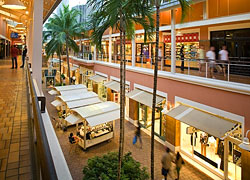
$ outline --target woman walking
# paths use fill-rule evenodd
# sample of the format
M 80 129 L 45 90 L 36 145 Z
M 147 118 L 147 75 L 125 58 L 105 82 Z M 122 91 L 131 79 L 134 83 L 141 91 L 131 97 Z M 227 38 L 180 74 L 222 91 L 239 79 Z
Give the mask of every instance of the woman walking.
M 184 163 L 183 159 L 178 151 L 176 157 L 176 163 L 175 161 L 176 164 L 177 178 L 176 180 L 179 180 L 180 174 L 180 170 L 182 166 Z

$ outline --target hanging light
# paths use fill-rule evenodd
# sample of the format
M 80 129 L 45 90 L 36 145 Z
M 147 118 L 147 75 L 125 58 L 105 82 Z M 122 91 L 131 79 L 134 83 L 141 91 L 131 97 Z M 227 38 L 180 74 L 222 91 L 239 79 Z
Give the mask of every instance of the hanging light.
M 243 142 L 239 145 L 240 148 L 246 150 L 246 151 L 250 151 L 250 143 L 248 138 L 247 137 L 247 136 L 250 131 L 249 129 L 246 133 L 246 137 L 243 138 Z
M 2 7 L 10 9 L 26 9 L 26 7 L 23 3 L 18 0 L 5 0 L 4 5 L 3 3 Z

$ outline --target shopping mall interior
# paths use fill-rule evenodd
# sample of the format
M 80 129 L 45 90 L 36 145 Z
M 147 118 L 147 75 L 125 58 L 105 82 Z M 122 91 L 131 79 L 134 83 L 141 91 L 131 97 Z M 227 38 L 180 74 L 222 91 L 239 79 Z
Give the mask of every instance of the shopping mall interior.
M 162 0 L 159 9 L 159 31 L 154 27 L 148 39 L 146 30 L 142 24 L 132 20 L 133 36 L 121 36 L 120 19 L 114 26 L 105 24 L 107 18 L 96 22 L 100 25 L 93 25 L 94 14 L 106 6 L 97 2 L 85 1 L 71 2 L 67 0 L 0 0 L 0 93 L 0 179 L 86 179 L 87 174 L 83 169 L 90 165 L 90 159 L 112 152 L 120 152 L 122 126 L 124 130 L 123 144 L 124 153 L 131 152 L 132 156 L 146 171 L 150 178 L 151 172 L 152 145 L 154 150 L 154 180 L 164 179 L 162 172 L 162 157 L 169 147 L 172 158 L 179 152 L 185 163 L 181 170 L 179 179 L 216 179 L 245 180 L 250 179 L 250 133 L 250 41 L 250 11 L 249 0 L 186 0 L 187 6 L 183 7 L 179 0 Z M 177 179 L 177 163 L 171 163 L 168 179 Z M 150 7 L 153 21 L 157 20 L 157 8 L 150 3 L 144 7 Z M 120 2 L 135 3 L 130 0 L 116 0 Z M 138 126 L 142 135 L 137 137 Z M 111 12 L 106 12 L 108 17 L 113 17 Z M 134 136 L 138 139 L 134 143 Z

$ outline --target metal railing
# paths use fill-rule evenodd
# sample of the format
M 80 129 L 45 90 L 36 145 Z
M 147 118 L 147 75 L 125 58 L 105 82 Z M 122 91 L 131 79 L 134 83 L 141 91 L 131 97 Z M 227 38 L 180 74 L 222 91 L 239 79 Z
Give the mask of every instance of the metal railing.
M 55 170 L 61 168 L 55 166 L 55 159 L 53 159 L 52 152 L 51 144 L 49 143 L 49 139 L 54 137 L 47 137 L 48 131 L 48 125 L 45 124 L 45 122 L 51 119 L 43 119 L 42 113 L 47 114 L 45 104 L 46 104 L 46 100 L 42 93 L 41 94 L 36 83 L 32 79 L 32 71 L 26 62 L 26 71 L 27 87 L 28 103 L 29 105 L 28 110 L 28 114 L 30 121 L 31 148 L 32 154 L 33 179 L 55 180 L 59 179 L 59 173 Z M 65 167 L 63 168 L 68 170 L 68 166 L 64 164 L 59 165 Z M 61 149 L 56 149 L 57 153 L 61 151 Z M 70 173 L 67 177 L 71 177 Z M 51 136 L 54 134 L 50 132 Z M 53 143 L 58 143 L 58 141 L 56 142 Z M 63 158 L 65 157 L 61 157 L 61 159 Z

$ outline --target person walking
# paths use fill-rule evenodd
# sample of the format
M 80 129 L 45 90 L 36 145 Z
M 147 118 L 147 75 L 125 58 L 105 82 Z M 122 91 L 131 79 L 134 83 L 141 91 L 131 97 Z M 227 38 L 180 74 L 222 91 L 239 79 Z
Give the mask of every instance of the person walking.
M 228 57 L 228 53 L 227 48 L 224 44 L 224 46 L 222 46 L 222 50 L 219 51 L 219 57 L 221 64 L 219 65 L 221 65 L 224 76 L 225 78 L 226 75 L 225 64 L 228 63 L 229 58 Z
M 179 180 L 180 176 L 180 170 L 182 166 L 184 163 L 184 161 L 179 152 L 177 152 L 175 163 L 176 163 L 177 178 L 176 180 Z
M 137 140 L 138 139 L 139 139 L 141 147 L 139 148 L 142 148 L 142 144 L 141 133 L 141 126 L 138 122 L 138 126 L 136 127 L 135 136 L 133 140 L 133 144 L 136 144 Z
M 22 66 L 21 64 L 20 68 L 23 68 L 25 64 L 25 60 L 27 53 L 27 47 L 25 46 L 22 53 Z
M 162 175 L 163 175 L 165 180 L 167 180 L 167 177 L 170 171 L 172 160 L 173 162 L 173 158 L 171 154 L 170 153 L 170 149 L 168 148 L 166 148 L 166 151 L 162 157 L 161 161 L 162 165 Z
M 184 72 L 184 45 L 182 45 L 180 50 L 181 64 L 181 71 Z
M 12 65 L 12 68 L 11 69 L 17 68 L 17 58 L 19 50 L 15 47 L 17 46 L 12 45 L 11 50 Z
M 210 49 L 206 54 L 206 58 L 207 58 L 209 63 L 210 73 L 212 78 L 215 78 L 214 73 L 214 69 L 216 66 L 216 61 L 215 63 L 216 56 L 214 50 L 215 52 L 215 50 L 214 46 L 211 46 Z

